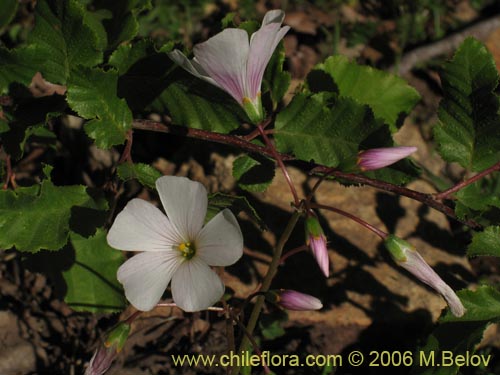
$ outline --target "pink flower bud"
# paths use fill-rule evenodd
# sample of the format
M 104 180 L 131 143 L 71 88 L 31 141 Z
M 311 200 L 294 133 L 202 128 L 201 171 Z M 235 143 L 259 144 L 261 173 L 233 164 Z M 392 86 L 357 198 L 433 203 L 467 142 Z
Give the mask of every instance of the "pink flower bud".
M 314 310 L 320 310 L 323 306 L 320 300 L 310 295 L 298 292 L 293 290 L 289 290 L 281 289 L 278 293 L 277 303 L 281 306 L 289 310 L 303 311 Z
M 89 365 L 85 371 L 85 375 L 103 375 L 109 368 L 123 347 L 129 335 L 131 326 L 125 322 L 121 322 L 108 334 L 106 339 L 102 345 L 97 349 L 90 361 Z
M 399 147 L 379 148 L 366 150 L 359 153 L 357 163 L 362 171 L 366 171 L 379 169 L 390 165 L 408 156 L 416 151 L 418 149 L 415 147 L 408 147 L 403 146 Z
M 306 220 L 305 224 L 306 236 L 306 244 L 310 247 L 317 262 L 324 275 L 327 277 L 329 276 L 329 261 L 328 252 L 326 244 L 326 238 L 317 218 L 313 216 L 309 216 Z
M 426 262 L 420 254 L 415 249 L 412 245 L 400 238 L 390 234 L 385 241 L 385 245 L 392 257 L 398 264 L 416 277 L 421 281 L 428 285 L 442 295 L 449 307 L 452 314 L 457 317 L 463 316 L 465 312 L 464 306 L 454 291 L 439 276 Z

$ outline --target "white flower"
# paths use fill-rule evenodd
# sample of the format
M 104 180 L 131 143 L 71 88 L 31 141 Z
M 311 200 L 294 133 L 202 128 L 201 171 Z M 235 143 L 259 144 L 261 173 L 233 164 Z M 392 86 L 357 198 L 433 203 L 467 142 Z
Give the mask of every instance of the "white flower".
M 265 69 L 275 49 L 288 30 L 288 26 L 281 27 L 285 14 L 280 10 L 272 10 L 266 13 L 260 29 L 251 35 L 250 42 L 246 30 L 232 28 L 228 28 L 203 43 L 196 45 L 193 51 L 195 56 L 193 60 L 189 61 L 186 56 L 176 49 L 168 54 L 175 62 L 192 74 L 228 92 L 245 110 L 252 121 L 257 122 L 262 120 L 263 116 L 261 101 L 261 86 Z
M 155 307 L 170 282 L 174 301 L 181 309 L 189 312 L 202 310 L 211 306 L 220 299 L 224 292 L 224 286 L 218 275 L 208 266 L 227 266 L 233 264 L 242 256 L 243 244 L 243 237 L 236 219 L 229 209 L 222 210 L 203 227 L 207 209 L 207 192 L 203 185 L 183 177 L 165 176 L 156 180 L 156 187 L 167 216 L 152 204 L 140 199 L 132 199 L 116 218 L 106 238 L 110 246 L 124 251 L 145 251 L 127 260 L 118 270 L 117 277 L 124 287 L 126 297 L 137 310 L 148 311 Z

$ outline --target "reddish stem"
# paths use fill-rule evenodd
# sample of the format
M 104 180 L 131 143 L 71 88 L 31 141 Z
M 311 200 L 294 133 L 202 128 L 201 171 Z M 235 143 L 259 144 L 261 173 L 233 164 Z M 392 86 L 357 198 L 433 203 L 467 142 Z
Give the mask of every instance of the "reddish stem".
M 9 154 L 7 154 L 6 159 L 6 180 L 3 186 L 3 190 L 7 190 L 8 188 L 9 182 L 11 182 L 14 188 L 15 186 L 15 182 L 13 181 L 14 175 L 12 170 L 11 157 Z
M 302 161 L 297 161 L 292 155 L 284 154 L 279 154 L 282 161 L 294 161 L 310 170 L 314 173 L 329 174 L 338 178 L 344 179 L 350 182 L 374 187 L 381 190 L 391 192 L 421 202 L 434 209 L 441 212 L 449 217 L 474 229 L 482 229 L 481 225 L 472 220 L 464 220 L 457 217 L 452 208 L 435 199 L 432 194 L 426 194 L 403 187 L 385 182 L 369 178 L 364 175 L 345 173 L 323 165 L 307 163 Z M 160 132 L 215 142 L 232 146 L 251 153 L 256 153 L 270 157 L 274 157 L 273 153 L 268 148 L 249 142 L 242 138 L 234 135 L 221 134 L 199 129 L 189 128 L 170 124 L 166 125 L 161 123 L 149 120 L 135 119 L 133 125 L 134 128 L 144 130 Z
M 119 163 L 124 163 L 122 162 L 128 161 L 132 164 L 131 150 L 133 142 L 133 131 L 132 129 L 127 132 L 127 141 L 121 157 L 119 161 Z
M 461 182 L 446 190 L 441 192 L 434 195 L 434 198 L 440 200 L 448 198 L 452 194 L 471 184 L 492 173 L 500 170 L 500 162 L 499 162 L 479 173 L 468 179 Z
M 277 151 L 274 145 L 271 141 L 267 136 L 262 126 L 258 124 L 258 129 L 266 145 L 273 155 L 274 158 L 278 164 L 283 174 L 293 196 L 295 207 L 298 207 L 300 202 L 299 198 L 293 183 L 280 154 Z
M 312 203 L 310 207 L 321 209 L 325 209 L 339 214 L 349 218 L 370 230 L 384 240 L 387 238 L 388 234 L 379 229 L 363 220 L 358 217 L 351 214 L 347 212 L 337 208 L 325 205 Z
M 301 245 L 303 246 L 298 247 L 287 252 L 282 256 L 280 260 L 280 264 L 283 264 L 286 260 L 287 259 L 292 256 L 303 251 L 306 251 L 310 248 L 306 245 Z

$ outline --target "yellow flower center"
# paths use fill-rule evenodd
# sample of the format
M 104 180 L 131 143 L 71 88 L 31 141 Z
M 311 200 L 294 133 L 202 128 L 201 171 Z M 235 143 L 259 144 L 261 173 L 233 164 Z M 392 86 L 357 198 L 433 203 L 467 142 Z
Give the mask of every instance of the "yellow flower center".
M 194 244 L 193 244 L 189 242 L 184 242 L 186 243 L 181 243 L 178 247 L 178 249 L 182 254 L 183 257 L 187 259 L 187 260 L 192 259 L 196 252 L 196 248 L 195 248 Z

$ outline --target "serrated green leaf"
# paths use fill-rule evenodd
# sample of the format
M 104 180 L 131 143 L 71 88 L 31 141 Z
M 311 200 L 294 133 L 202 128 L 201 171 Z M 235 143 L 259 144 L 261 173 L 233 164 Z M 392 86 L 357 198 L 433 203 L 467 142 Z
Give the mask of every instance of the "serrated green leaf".
M 146 9 L 151 9 L 152 5 L 150 0 L 123 0 L 119 1 L 109 0 L 100 0 L 94 5 L 96 10 L 101 12 L 105 10 L 111 13 L 111 17 L 106 17 L 102 23 L 108 35 L 108 50 L 113 50 L 121 43 L 131 40 L 137 35 L 139 28 L 137 20 L 137 14 Z
M 18 48 L 10 51 L 4 48 L 0 47 L 0 93 L 4 94 L 9 92 L 9 85 L 15 82 L 25 85 L 29 84 L 37 70 L 42 66 L 45 61 L 46 57 L 39 53 L 38 49 L 34 45 Z
M 104 72 L 98 69 L 79 68 L 72 74 L 68 83 L 67 100 L 70 106 L 81 116 L 86 119 L 92 119 L 85 126 L 85 130 L 88 135 L 95 140 L 96 145 L 101 148 L 108 148 L 114 145 L 123 143 L 126 137 L 126 132 L 132 127 L 132 114 L 124 99 L 119 99 L 116 94 L 118 75 L 112 71 Z
M 15 190 L 0 190 L 0 233 L 0 248 L 8 249 L 14 246 L 20 251 L 36 252 L 41 249 L 58 250 L 66 244 L 68 238 L 70 217 L 72 208 L 76 206 L 81 206 L 94 208 L 95 204 L 92 198 L 88 195 L 84 186 L 55 186 L 49 180 L 45 180 L 39 185 L 19 188 Z
M 344 56 L 338 55 L 329 57 L 324 63 L 318 65 L 313 69 L 323 71 L 332 77 L 341 97 L 347 97 L 355 99 L 359 103 L 368 105 L 373 111 L 375 118 L 384 120 L 390 127 L 393 132 L 397 130 L 402 124 L 402 115 L 408 114 L 420 99 L 420 96 L 416 90 L 410 86 L 401 77 L 366 66 L 362 66 L 350 61 Z M 313 82 L 308 78 L 310 88 L 315 92 L 317 87 L 322 90 L 325 82 Z
M 352 159 L 357 153 L 360 144 L 383 125 L 374 120 L 371 110 L 366 106 L 361 105 L 348 98 L 338 98 L 331 109 L 326 105 L 324 95 L 320 94 L 309 96 L 299 93 L 286 108 L 278 114 L 275 124 L 275 137 L 277 149 L 281 152 L 287 153 L 292 152 L 299 159 L 306 161 L 312 161 L 332 167 L 338 167 L 342 162 Z
M 468 256 L 477 256 L 481 255 L 486 256 L 495 256 L 500 257 L 500 226 L 492 226 L 485 228 L 484 232 L 479 232 L 474 234 L 471 244 L 468 246 L 467 253 Z
M 106 232 L 99 228 L 95 235 L 89 238 L 83 237 L 75 233 L 70 233 L 70 241 L 75 251 L 75 261 L 69 270 L 62 273 L 67 285 L 67 291 L 64 301 L 76 311 L 87 311 L 95 313 L 102 312 L 116 312 L 125 308 L 126 302 L 122 288 L 116 277 L 117 268 L 124 262 L 123 253 L 110 247 L 106 240 Z
M 168 86 L 152 105 L 153 109 L 162 112 L 168 111 L 174 123 L 192 128 L 207 130 L 220 133 L 227 133 L 239 127 L 241 120 L 246 118 L 241 107 L 227 94 L 214 86 L 193 77 L 178 68 L 171 73 L 172 78 L 175 74 L 176 81 L 169 84 Z
M 496 207 L 500 208 L 500 173 L 495 173 L 463 188 L 456 193 L 456 197 L 459 202 L 469 208 L 479 211 L 483 211 L 490 207 Z
M 35 26 L 30 35 L 28 42 L 36 47 L 37 54 L 44 56 L 44 62 L 38 69 L 47 81 L 64 84 L 68 78 L 72 69 L 78 65 L 90 67 L 102 62 L 103 53 L 98 47 L 99 43 L 97 34 L 86 22 L 86 12 L 76 0 L 44 0 L 38 1 L 35 11 Z
M 449 162 L 457 162 L 466 169 L 474 171 L 479 171 L 488 167 L 500 160 L 500 134 L 499 97 L 494 93 L 499 78 L 494 59 L 483 44 L 472 38 L 467 38 L 461 45 L 450 62 L 445 65 L 441 78 L 444 94 L 438 111 L 439 121 L 434 130 L 439 152 L 444 159 Z
M 500 318 L 500 291 L 490 286 L 483 285 L 479 287 L 474 291 L 466 289 L 456 292 L 466 309 L 466 313 L 460 318 L 453 316 L 450 311 L 447 311 L 445 315 L 439 320 L 442 322 L 451 322 L 458 321 L 462 322 L 483 321 L 492 321 Z
M 252 192 L 262 192 L 266 190 L 271 183 L 275 175 L 275 163 L 269 159 L 263 158 L 256 159 L 250 156 L 245 155 L 236 159 L 233 163 L 233 175 L 242 189 Z
M 204 222 L 207 222 L 213 218 L 217 214 L 224 209 L 228 208 L 236 215 L 243 211 L 250 217 L 259 225 L 261 229 L 267 228 L 264 222 L 253 207 L 245 197 L 229 195 L 221 193 L 216 193 L 214 194 L 210 194 L 208 198 L 208 205 L 206 217 Z
M 1 118 L 0 119 L 0 134 L 3 133 L 4 133 L 10 130 L 9 125 L 8 127 L 8 122 Z
M 117 172 L 120 179 L 127 181 L 133 179 L 137 179 L 141 184 L 150 188 L 154 190 L 156 180 L 162 176 L 162 174 L 151 166 L 147 164 L 139 163 L 122 163 L 117 168 Z
M 1 4 L 0 21 L 0 29 L 10 23 L 16 14 L 18 7 L 19 1 L 17 0 L 2 0 Z
M 270 91 L 270 95 L 273 107 L 273 110 L 275 110 L 287 91 L 291 80 L 291 76 L 289 72 L 283 71 L 283 66 L 285 59 L 285 51 L 283 43 L 281 42 L 274 52 L 266 68 L 263 79 L 262 92 Z
M 460 355 L 474 354 L 477 345 L 482 340 L 484 330 L 490 324 L 486 322 L 451 322 L 453 323 L 440 324 L 429 337 L 425 346 L 415 353 L 411 375 L 457 375 L 460 368 L 453 360 Z
M 142 40 L 137 43 L 119 46 L 110 57 L 110 64 L 116 67 L 120 75 L 118 83 L 118 95 L 126 100 L 131 109 L 141 111 L 147 106 L 165 90 L 171 82 L 173 77 L 168 75 L 177 68 L 169 58 L 166 53 L 169 49 L 170 45 L 165 45 L 158 51 L 150 40 Z

